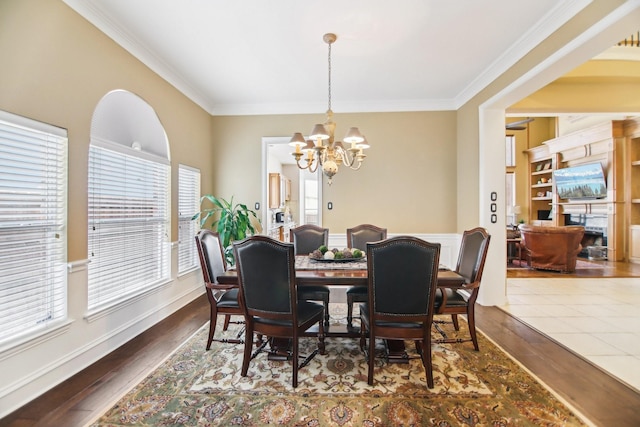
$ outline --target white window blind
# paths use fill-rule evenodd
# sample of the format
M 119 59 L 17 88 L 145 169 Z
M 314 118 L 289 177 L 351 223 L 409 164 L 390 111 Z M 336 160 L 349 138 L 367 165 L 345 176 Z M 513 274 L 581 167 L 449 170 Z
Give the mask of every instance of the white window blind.
M 199 229 L 199 221 L 190 219 L 200 211 L 200 170 L 183 165 L 179 165 L 178 188 L 179 233 L 178 252 L 178 273 L 185 272 L 199 265 L 198 256 L 194 237 Z
M 0 342 L 45 329 L 54 321 L 64 320 L 67 316 L 66 295 L 66 211 L 67 137 L 66 130 L 0 111 L 0 326 Z
M 88 255 L 90 261 L 88 269 L 88 310 L 93 311 L 108 307 L 149 290 L 169 279 L 170 260 L 167 241 L 169 218 L 169 167 L 165 161 L 155 161 L 129 148 L 116 144 L 111 148 L 104 148 L 109 144 L 96 144 L 92 141 L 89 157 L 88 199 L 89 205 Z

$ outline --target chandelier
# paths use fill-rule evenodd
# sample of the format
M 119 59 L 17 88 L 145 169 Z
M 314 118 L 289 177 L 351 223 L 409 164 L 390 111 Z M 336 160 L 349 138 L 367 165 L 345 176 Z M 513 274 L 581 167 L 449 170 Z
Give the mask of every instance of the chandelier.
M 295 147 L 295 152 L 290 154 L 294 156 L 298 168 L 307 169 L 311 172 L 315 172 L 319 166 L 328 178 L 328 184 L 331 185 L 333 176 L 337 173 L 340 165 L 344 165 L 354 170 L 358 170 L 366 156 L 362 151 L 370 146 L 362 134 L 361 135 L 357 127 L 351 127 L 344 138 L 344 142 L 334 140 L 335 123 L 332 119 L 333 115 L 331 108 L 331 46 L 337 39 L 336 34 L 328 33 L 323 36 L 324 42 L 328 43 L 328 109 L 326 113 L 327 118 L 324 124 L 316 124 L 309 136 L 310 140 L 306 140 L 300 132 L 294 133 L 289 145 Z

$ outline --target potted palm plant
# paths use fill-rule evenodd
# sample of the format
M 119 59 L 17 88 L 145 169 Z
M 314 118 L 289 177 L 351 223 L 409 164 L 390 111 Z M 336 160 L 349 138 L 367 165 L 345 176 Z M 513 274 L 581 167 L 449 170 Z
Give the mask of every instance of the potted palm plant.
M 209 219 L 214 219 L 210 227 L 218 232 L 224 248 L 226 260 L 229 266 L 235 264 L 232 247 L 232 242 L 246 238 L 249 235 L 255 233 L 255 229 L 251 221 L 252 217 L 259 222 L 257 215 L 253 210 L 248 209 L 246 205 L 239 203 L 234 205 L 233 196 L 231 197 L 230 201 L 210 195 L 203 195 L 200 200 L 201 206 L 201 211 L 192 217 L 192 221 L 199 218 L 201 228 L 204 228 Z M 202 204 L 207 201 L 214 206 L 210 208 L 202 208 Z

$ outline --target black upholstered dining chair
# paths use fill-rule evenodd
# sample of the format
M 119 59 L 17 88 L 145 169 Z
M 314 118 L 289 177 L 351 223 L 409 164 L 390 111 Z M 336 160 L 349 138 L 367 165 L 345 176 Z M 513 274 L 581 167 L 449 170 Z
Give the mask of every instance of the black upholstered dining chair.
M 369 224 L 362 224 L 346 230 L 347 238 L 347 243 L 350 248 L 356 248 L 366 252 L 366 244 L 369 242 L 376 242 L 387 238 L 387 229 Z M 367 302 L 367 289 L 363 287 L 355 287 L 350 287 L 346 290 L 347 302 L 347 319 L 348 327 L 352 327 L 353 311 L 354 303 Z
M 200 231 L 195 237 L 196 244 L 198 252 L 206 290 L 207 297 L 210 305 L 210 324 L 206 350 L 210 349 L 214 336 L 218 314 L 225 314 L 223 330 L 227 330 L 230 323 L 230 315 L 243 315 L 238 299 L 238 287 L 234 285 L 225 285 L 217 283 L 216 277 L 226 270 L 226 265 L 223 248 L 218 233 L 206 229 Z M 234 343 L 242 343 L 241 336 L 242 330 L 236 339 L 215 339 L 215 341 Z M 243 323 L 239 321 L 234 323 Z
M 318 352 L 324 355 L 324 329 L 323 325 L 324 311 L 323 305 L 313 302 L 298 299 L 296 285 L 294 248 L 292 244 L 280 242 L 269 237 L 257 235 L 233 244 L 240 290 L 239 299 L 245 318 L 245 342 L 241 376 L 247 376 L 250 360 L 263 351 L 267 343 L 273 343 L 273 338 L 285 338 L 291 340 L 291 348 L 286 355 L 291 357 L 293 373 L 292 382 L 293 388 L 298 386 L 298 370 L 306 365 Z M 318 348 L 307 356 L 302 363 L 299 363 L 299 337 L 307 335 L 306 331 L 315 324 L 319 325 L 317 331 L 309 334 L 318 338 Z M 252 355 L 253 333 L 268 337 Z
M 368 302 L 360 304 L 361 324 L 361 333 L 360 346 L 368 354 L 368 384 L 373 385 L 375 357 L 375 338 L 398 340 L 413 340 L 420 355 L 426 374 L 428 388 L 434 388 L 431 349 L 431 332 L 434 310 L 434 303 L 438 279 L 438 270 L 440 250 L 440 244 L 427 242 L 414 237 L 401 236 L 367 244 L 368 290 Z M 369 340 L 368 350 L 365 349 L 367 336 Z
M 469 339 L 458 338 L 454 339 L 448 339 L 445 332 L 437 326 L 440 320 L 435 321 L 436 330 L 437 328 L 444 338 L 435 340 L 433 342 L 456 343 L 472 341 L 475 351 L 479 350 L 475 325 L 475 304 L 479 291 L 490 240 L 490 236 L 484 228 L 476 227 L 463 233 L 460 250 L 455 271 L 465 278 L 465 283 L 462 287 L 450 288 L 439 288 L 435 302 L 437 315 L 450 314 L 456 331 L 460 331 L 457 315 L 461 314 L 466 315 L 470 335 Z
M 295 255 L 307 255 L 322 246 L 328 244 L 328 235 L 330 230 L 309 224 L 305 224 L 290 230 L 290 242 L 293 243 Z M 330 290 L 324 286 L 306 286 L 298 290 L 298 296 L 299 300 L 319 301 L 323 303 L 325 310 L 325 326 L 328 327 L 330 318 L 329 311 Z

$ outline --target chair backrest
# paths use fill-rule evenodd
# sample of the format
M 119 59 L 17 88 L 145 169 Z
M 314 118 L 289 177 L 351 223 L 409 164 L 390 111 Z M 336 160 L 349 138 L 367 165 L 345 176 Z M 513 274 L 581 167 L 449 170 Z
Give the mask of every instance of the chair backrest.
M 376 242 L 387 238 L 387 229 L 378 227 L 370 224 L 363 224 L 347 229 L 347 243 L 350 248 L 355 248 L 365 251 L 367 242 Z
M 417 320 L 426 316 L 432 318 L 434 301 L 436 292 L 440 249 L 441 245 L 437 243 L 431 243 L 411 236 L 398 236 L 379 242 L 367 244 L 368 288 L 370 299 L 373 303 L 369 308 L 371 317 L 397 317 L 408 321 Z
M 217 277 L 227 270 L 226 262 L 224 258 L 224 252 L 220 238 L 218 233 L 205 229 L 199 232 L 195 237 L 196 245 L 198 250 L 201 267 L 205 283 L 217 283 Z
M 573 226 L 551 227 L 535 226 L 527 224 L 521 224 L 519 230 L 521 231 L 522 241 L 525 247 L 535 253 L 548 253 L 550 259 L 557 256 L 560 253 L 565 253 L 575 257 L 582 249 L 581 242 L 583 238 L 585 229 L 583 226 Z
M 234 242 L 233 246 L 240 290 L 239 295 L 240 302 L 250 315 L 274 318 L 285 318 L 295 314 L 297 309 L 297 296 L 295 282 L 295 258 L 293 245 L 289 243 L 283 243 L 266 236 L 259 235 L 250 237 L 239 242 Z
M 472 298 L 475 300 L 481 279 L 488 250 L 490 240 L 490 236 L 484 228 L 477 227 L 473 229 L 464 231 L 462 238 L 456 269 L 457 273 L 464 277 L 467 284 L 476 283 L 477 287 L 474 289 Z
M 294 244 L 295 255 L 307 255 L 320 247 L 320 246 L 328 244 L 328 238 L 329 230 L 312 224 L 305 224 L 290 230 L 290 242 Z

